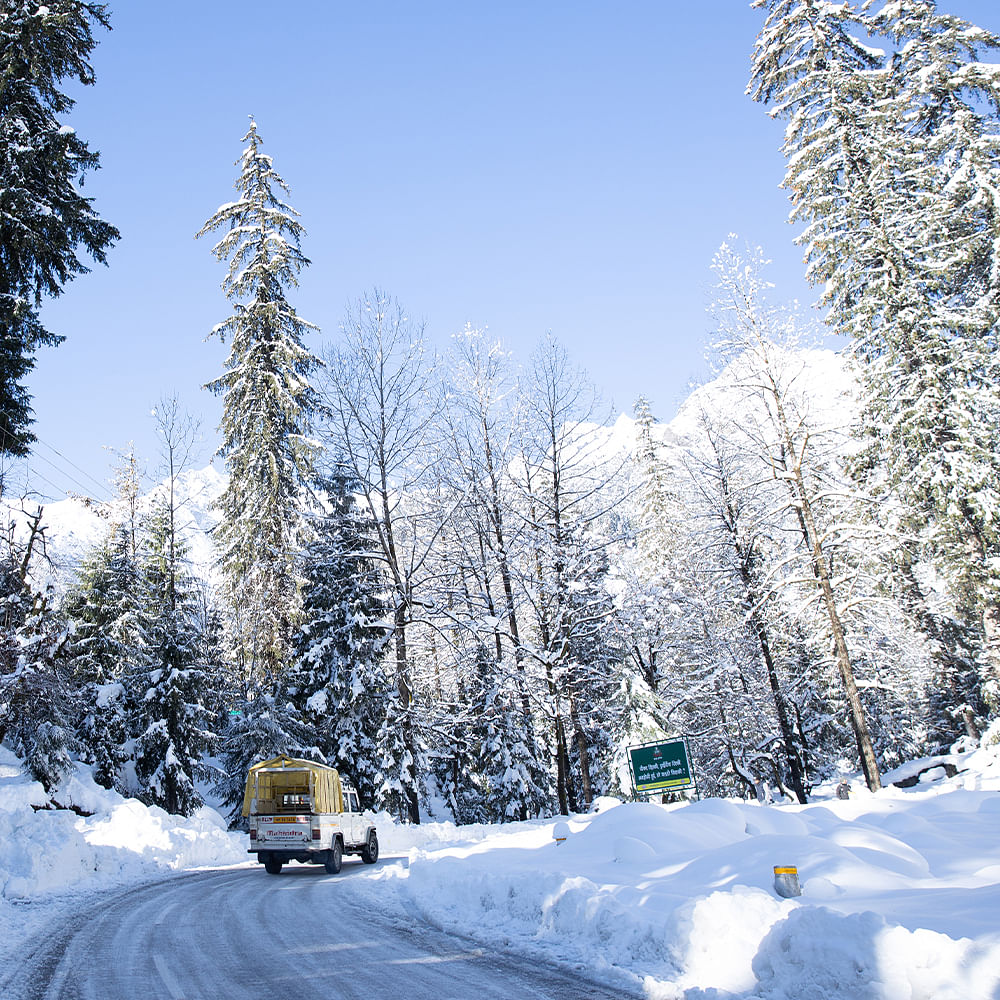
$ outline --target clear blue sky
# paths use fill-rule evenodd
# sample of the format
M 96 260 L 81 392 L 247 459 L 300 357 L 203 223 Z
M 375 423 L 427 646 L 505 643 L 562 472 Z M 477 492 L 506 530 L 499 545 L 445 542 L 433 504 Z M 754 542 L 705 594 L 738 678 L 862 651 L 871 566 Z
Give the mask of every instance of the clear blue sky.
M 160 396 L 173 393 L 203 421 L 205 465 L 218 445 L 219 403 L 200 387 L 220 373 L 227 350 L 206 334 L 229 313 L 211 240 L 192 237 L 218 205 L 232 198 L 241 138 L 251 113 L 308 232 L 302 247 L 313 263 L 289 297 L 301 315 L 323 328 L 311 349 L 336 338 L 347 303 L 375 284 L 399 298 L 439 349 L 468 322 L 491 329 L 522 360 L 550 329 L 620 412 L 644 393 L 661 419 L 670 419 L 693 381 L 702 380 L 712 253 L 730 231 L 766 248 L 781 297 L 813 301 L 787 219 L 780 126 L 744 95 L 752 46 L 764 16 L 742 0 L 507 3 L 301 0 L 280 12 L 263 0 L 176 0 L 168 4 L 119 0 L 94 55 L 97 86 L 80 90 L 70 122 L 102 157 L 103 166 L 84 185 L 100 213 L 123 233 L 106 267 L 79 278 L 43 310 L 45 323 L 67 342 L 41 352 L 31 383 L 40 442 L 30 463 L 30 487 L 50 499 L 71 491 L 106 497 L 112 448 L 132 441 L 152 476 L 158 459 L 150 410 Z M 993 0 L 943 0 L 938 6 L 1000 32 L 1000 5 Z

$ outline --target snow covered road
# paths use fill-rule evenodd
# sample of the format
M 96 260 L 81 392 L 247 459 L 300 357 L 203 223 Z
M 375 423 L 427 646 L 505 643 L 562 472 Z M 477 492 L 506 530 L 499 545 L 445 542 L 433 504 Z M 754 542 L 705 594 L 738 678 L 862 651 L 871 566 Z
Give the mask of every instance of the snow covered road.
M 553 1000 L 610 1000 L 630 995 L 537 962 L 499 953 L 438 931 L 404 909 L 396 893 L 387 892 L 379 870 L 402 861 L 388 858 L 372 869 L 347 861 L 340 876 L 327 876 L 321 867 L 288 865 L 280 876 L 269 876 L 259 867 L 192 872 L 95 898 L 91 905 L 67 915 L 62 925 L 50 927 L 44 940 L 1 978 L 0 991 L 7 1000 L 234 1000 L 262 995 L 353 1000 L 458 1000 L 520 997 Z
M 247 860 L 245 835 L 229 832 L 220 813 L 206 807 L 190 818 L 176 817 L 97 787 L 82 767 L 58 788 L 57 802 L 77 808 L 45 809 L 46 792 L 0 747 L 0 1000 L 208 1000 L 265 996 L 429 1000 L 645 997 L 654 1000 L 1000 1000 L 1000 853 L 1000 743 L 947 758 L 959 771 L 950 778 L 938 758 L 909 763 L 888 777 L 922 776 L 916 785 L 870 793 L 861 786 L 845 801 L 824 786 L 809 805 L 769 805 L 717 798 L 668 806 L 600 800 L 590 814 L 497 825 L 401 824 L 377 815 L 383 861 L 370 867 L 350 858 L 339 876 L 293 863 L 275 878 Z M 772 867 L 778 863 L 798 866 L 803 896 L 784 900 L 774 892 Z

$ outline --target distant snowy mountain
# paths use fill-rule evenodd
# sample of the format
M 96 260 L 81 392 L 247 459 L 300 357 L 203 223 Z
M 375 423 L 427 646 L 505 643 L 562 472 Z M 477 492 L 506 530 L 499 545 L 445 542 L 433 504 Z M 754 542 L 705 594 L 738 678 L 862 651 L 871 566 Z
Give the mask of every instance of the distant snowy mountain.
M 111 526 L 124 520 L 125 512 L 121 501 L 101 502 L 75 496 L 44 505 L 42 517 L 45 541 L 44 558 L 34 560 L 33 571 L 36 587 L 51 586 L 60 594 L 72 583 L 82 559 L 106 538 Z M 197 576 L 210 579 L 214 576 L 211 531 L 220 519 L 213 505 L 225 486 L 225 476 L 212 466 L 200 470 L 185 472 L 177 477 L 176 486 L 181 535 L 188 548 L 193 570 Z M 7 506 L 19 534 L 24 536 L 36 508 L 8 501 Z M 163 481 L 140 499 L 140 513 L 150 512 L 156 499 L 165 493 L 168 485 Z
M 52 584 L 59 593 L 71 582 L 83 557 L 104 539 L 111 524 L 124 515 L 120 503 L 100 503 L 75 496 L 45 506 L 43 516 L 46 540 L 46 560 L 35 565 L 36 582 L 40 585 Z M 678 469 L 686 449 L 697 435 L 702 413 L 742 419 L 753 409 L 725 370 L 715 379 L 695 389 L 671 421 L 654 425 L 653 434 L 664 445 L 660 455 L 669 468 Z M 209 534 L 220 518 L 212 506 L 223 490 L 227 478 L 212 465 L 203 469 L 183 473 L 177 480 L 183 532 L 195 573 L 208 580 L 214 578 L 212 541 Z M 812 414 L 820 426 L 844 422 L 853 408 L 853 379 L 842 357 L 830 350 L 805 350 L 796 353 L 802 367 L 796 378 L 797 386 L 809 397 Z M 636 421 L 623 413 L 611 425 L 583 427 L 588 440 L 586 451 L 592 462 L 620 463 L 634 453 L 636 442 Z M 141 498 L 142 510 L 149 510 L 155 497 L 167 488 L 163 482 Z M 31 507 L 25 515 L 16 504 L 8 503 L 22 532 L 26 529 Z
M 809 399 L 811 415 L 820 427 L 843 423 L 854 412 L 855 380 L 843 356 L 828 349 L 808 349 L 793 352 L 801 368 L 796 371 L 793 388 Z M 683 441 L 696 435 L 702 411 L 711 415 L 739 419 L 749 407 L 745 401 L 746 391 L 735 386 L 730 367 L 715 379 L 696 388 L 681 406 L 677 414 L 665 427 L 664 442 Z
M 663 446 L 659 455 L 669 468 L 677 469 L 684 454 L 701 435 L 700 425 L 703 413 L 715 418 L 732 420 L 743 426 L 752 415 L 763 416 L 760 401 L 747 400 L 747 389 L 737 386 L 730 368 L 726 368 L 714 379 L 695 388 L 670 421 L 654 424 L 652 435 Z M 849 366 L 842 355 L 826 349 L 808 349 L 793 352 L 794 362 L 789 366 L 794 390 L 808 401 L 808 409 L 812 424 L 816 429 L 842 428 L 850 424 L 856 409 L 856 383 Z M 636 447 L 636 420 L 622 413 L 613 424 L 605 426 L 584 425 L 592 439 L 587 451 L 595 461 L 610 461 L 624 453 L 633 455 Z

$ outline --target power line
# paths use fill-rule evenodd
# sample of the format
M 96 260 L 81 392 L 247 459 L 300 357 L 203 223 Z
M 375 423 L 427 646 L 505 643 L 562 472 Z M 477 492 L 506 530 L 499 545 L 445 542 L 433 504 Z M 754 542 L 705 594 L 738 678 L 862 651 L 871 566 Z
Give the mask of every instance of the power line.
M 107 484 L 99 481 L 73 462 L 51 445 L 37 437 L 36 439 L 37 443 L 42 444 L 78 472 L 97 486 L 99 490 L 103 491 L 110 497 Z M 78 480 L 72 479 L 79 485 L 83 486 Z M 44 461 L 44 456 L 38 456 L 43 458 Z
M 93 492 L 87 485 L 59 466 L 45 455 L 41 454 L 36 451 L 33 457 L 47 463 L 55 469 L 67 480 L 71 483 L 75 484 L 85 495 Z M 83 470 L 79 470 L 83 475 L 87 475 Z M 106 487 L 102 487 L 102 491 L 106 492 Z M 63 456 L 59 456 L 64 458 L 64 461 L 68 461 Z M 104 499 L 99 496 L 98 499 Z M 73 468 L 78 468 L 74 465 Z M 47 445 L 45 447 L 52 447 Z M 73 463 L 68 464 L 73 465 Z
M 32 469 L 25 461 L 25 467 L 24 488 L 27 493 L 29 485 L 34 479 L 39 479 L 51 487 L 56 491 L 54 495 L 50 496 L 43 495 L 42 498 L 47 501 L 57 502 L 60 498 L 59 494 L 65 492 L 62 488 L 40 473 L 37 469 Z
M 78 478 L 54 461 L 33 447 L 30 453 L 22 456 L 9 454 L 11 471 L 23 463 L 23 474 L 20 478 L 26 491 L 36 479 L 50 486 L 54 492 L 51 496 L 43 496 L 44 500 L 55 502 L 66 497 L 73 491 L 55 482 L 43 473 L 31 462 L 32 458 L 45 462 L 64 478 L 81 490 L 84 496 L 89 496 L 94 491 Z M 62 461 L 95 484 L 99 489 L 98 499 L 107 499 L 109 495 L 107 488 L 70 460 L 50 444 L 36 437 L 34 443 L 41 444 L 52 452 Z M 12 440 L 8 432 L 0 424 L 0 434 L 5 442 Z
M 0 455 L 0 476 L 4 476 L 3 467 L 4 459 L 8 459 L 10 471 L 20 466 L 23 471 L 16 479 L 27 489 L 36 480 L 46 484 L 54 491 L 51 495 L 43 495 L 43 499 L 49 502 L 58 502 L 76 491 L 72 488 L 58 484 L 39 470 L 32 460 L 44 462 L 85 497 L 92 497 L 100 502 L 113 502 L 114 497 L 107 483 L 102 483 L 49 442 L 36 437 L 34 444 L 41 445 L 78 474 L 74 474 L 34 447 L 28 456 Z M 179 508 L 195 503 L 211 488 L 207 483 L 180 502 Z M 155 479 L 143 470 L 138 474 L 153 490 L 162 485 L 162 480 Z M 8 433 L 0 424 L 0 439 L 11 440 Z

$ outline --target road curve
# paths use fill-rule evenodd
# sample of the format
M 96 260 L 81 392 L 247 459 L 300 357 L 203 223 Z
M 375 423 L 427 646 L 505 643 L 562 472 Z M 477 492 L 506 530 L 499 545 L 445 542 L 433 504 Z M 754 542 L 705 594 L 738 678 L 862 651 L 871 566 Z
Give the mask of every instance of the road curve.
M 613 1000 L 636 994 L 575 977 L 571 972 L 473 944 L 437 930 L 399 906 L 397 895 L 378 878 L 380 869 L 400 861 L 388 858 L 372 868 L 347 861 L 340 876 L 327 876 L 321 867 L 287 865 L 280 876 L 268 876 L 261 867 L 186 873 L 98 898 L 93 906 L 73 913 L 47 933 L 0 982 L 5 1000 L 250 1000 L 255 997 L 341 1000 Z

